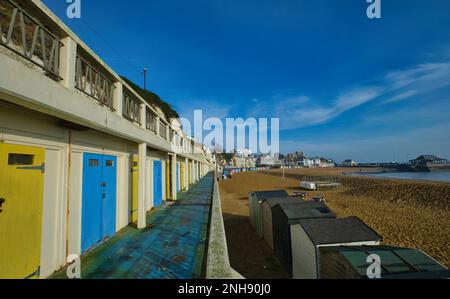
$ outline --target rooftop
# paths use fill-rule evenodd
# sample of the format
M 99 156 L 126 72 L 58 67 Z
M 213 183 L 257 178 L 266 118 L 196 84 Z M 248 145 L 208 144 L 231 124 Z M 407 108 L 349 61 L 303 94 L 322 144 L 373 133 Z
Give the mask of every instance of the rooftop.
M 301 225 L 315 245 L 321 245 L 345 243 L 373 241 L 382 241 L 383 239 L 380 235 L 368 226 L 357 217 L 350 217 L 348 218 L 342 218 L 338 219 L 334 218 L 309 219 L 299 221 L 300 226 Z
M 270 198 L 274 198 L 289 197 L 288 193 L 284 190 L 275 190 L 271 191 L 262 191 L 252 192 L 248 195 L 255 195 L 258 200 L 262 200 Z
M 339 247 L 327 247 L 321 248 L 321 252 L 328 252 L 332 251 L 340 253 L 362 277 L 367 276 L 367 257 L 372 254 L 380 255 L 382 266 L 382 275 L 394 275 L 399 274 L 446 270 L 446 268 L 441 265 L 420 250 L 390 246 L 359 246 L 345 247 L 341 246 Z
M 271 208 L 279 204 L 286 203 L 300 203 L 302 202 L 299 198 L 295 197 L 282 197 L 278 198 L 273 198 L 265 199 L 264 202 L 267 202 Z
M 279 205 L 289 220 L 294 221 L 302 219 L 332 218 L 336 218 L 336 215 L 322 202 L 302 202 L 300 201 L 295 203 L 280 203 Z

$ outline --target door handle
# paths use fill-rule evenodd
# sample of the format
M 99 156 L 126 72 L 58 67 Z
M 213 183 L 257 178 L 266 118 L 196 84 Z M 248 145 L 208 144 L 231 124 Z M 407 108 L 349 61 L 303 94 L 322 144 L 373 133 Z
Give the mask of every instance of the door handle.
M 3 205 L 6 201 L 4 198 L 0 198 L 0 214 L 3 210 L 2 207 Z

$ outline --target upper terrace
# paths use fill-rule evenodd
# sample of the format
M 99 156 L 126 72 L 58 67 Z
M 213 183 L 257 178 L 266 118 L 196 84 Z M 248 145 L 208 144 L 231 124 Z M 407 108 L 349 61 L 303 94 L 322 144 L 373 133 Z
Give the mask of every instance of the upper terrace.
M 0 74 L 0 91 L 7 100 L 60 118 L 68 121 L 102 131 L 140 143 L 145 143 L 159 150 L 176 153 L 194 160 L 199 160 L 198 152 L 182 130 L 178 120 L 171 119 L 162 109 L 141 96 L 143 90 L 138 90 L 117 74 L 103 61 L 39 0 L 0 0 L 0 54 L 0 61 L 2 70 Z M 175 122 L 176 126 L 171 125 Z

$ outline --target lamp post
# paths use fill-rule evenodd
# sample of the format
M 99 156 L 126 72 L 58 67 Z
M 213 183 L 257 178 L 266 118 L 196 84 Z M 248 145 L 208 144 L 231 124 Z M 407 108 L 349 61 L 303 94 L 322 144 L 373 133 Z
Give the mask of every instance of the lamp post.
M 147 79 L 148 69 L 146 68 L 143 69 L 144 79 L 144 90 L 147 90 Z

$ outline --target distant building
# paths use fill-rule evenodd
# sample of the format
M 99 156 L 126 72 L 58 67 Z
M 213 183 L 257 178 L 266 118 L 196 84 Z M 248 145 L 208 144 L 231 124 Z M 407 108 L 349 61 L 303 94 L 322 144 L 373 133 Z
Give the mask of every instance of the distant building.
M 332 159 L 320 158 L 319 166 L 317 167 L 326 168 L 331 168 L 335 167 L 336 164 L 335 163 Z
M 252 152 L 250 149 L 244 148 L 245 149 L 240 149 L 236 150 L 236 156 L 244 157 L 248 157 L 251 156 Z
M 419 170 L 426 170 L 441 169 L 446 169 L 450 167 L 450 164 L 448 160 L 443 158 L 440 158 L 434 155 L 422 155 L 416 159 L 412 160 L 409 161 L 411 168 Z
M 413 165 L 422 166 L 426 166 L 440 164 L 447 164 L 450 162 L 446 159 L 440 158 L 434 155 L 423 155 L 415 159 L 410 161 L 410 164 Z
M 343 161 L 342 164 L 344 166 L 350 167 L 354 166 L 358 166 L 358 163 L 350 159 Z
M 308 168 L 326 168 L 335 167 L 335 163 L 333 160 L 319 157 L 316 157 L 312 158 L 303 158 L 301 162 L 301 166 Z
M 266 155 L 261 157 L 260 156 L 258 163 L 259 166 L 275 166 L 277 163 L 278 162 L 276 157 L 270 155 Z
M 296 153 L 292 153 L 288 154 L 284 160 L 286 165 L 295 166 L 301 165 L 301 163 L 304 158 L 304 153 L 302 152 L 294 152 Z
M 252 168 L 256 167 L 256 158 L 250 156 L 246 157 L 236 156 L 233 159 L 233 166 L 237 168 Z

